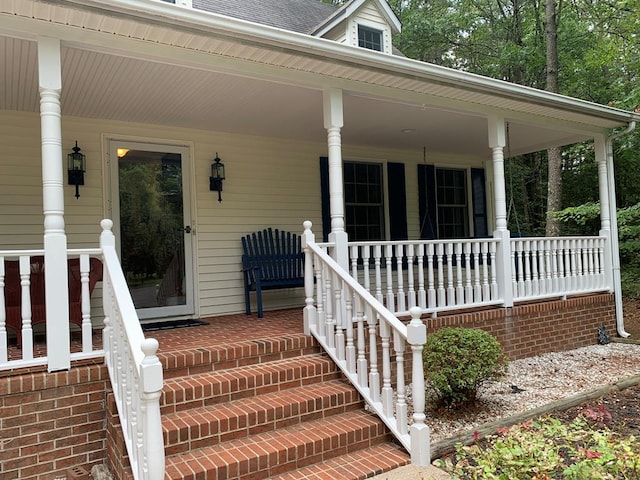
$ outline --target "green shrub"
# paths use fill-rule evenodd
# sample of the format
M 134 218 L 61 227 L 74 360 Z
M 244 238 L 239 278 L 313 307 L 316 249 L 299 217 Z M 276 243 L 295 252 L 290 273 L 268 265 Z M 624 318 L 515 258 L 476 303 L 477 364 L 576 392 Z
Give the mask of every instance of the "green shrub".
M 478 390 L 485 381 L 498 379 L 506 373 L 508 361 L 498 341 L 491 335 L 483 330 L 467 328 L 443 328 L 428 337 L 423 356 L 425 373 L 428 384 L 434 390 L 438 404 L 451 408 L 456 408 L 476 400 Z

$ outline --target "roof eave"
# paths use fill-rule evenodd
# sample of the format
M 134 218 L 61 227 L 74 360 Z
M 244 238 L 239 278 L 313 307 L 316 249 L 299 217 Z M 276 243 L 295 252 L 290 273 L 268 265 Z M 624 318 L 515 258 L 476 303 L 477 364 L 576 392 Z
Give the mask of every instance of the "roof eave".
M 331 61 L 340 61 L 359 68 L 372 69 L 395 75 L 401 75 L 443 84 L 454 85 L 458 88 L 508 98 L 515 98 L 537 104 L 601 118 L 621 126 L 633 121 L 640 122 L 640 114 L 499 80 L 411 59 L 344 45 L 334 41 L 224 16 L 151 0 L 110 0 L 108 4 L 100 0 L 55 0 L 55 4 L 88 7 L 107 15 L 115 13 L 126 15 L 128 19 L 137 18 L 164 24 L 168 28 L 194 29 L 200 32 L 216 33 L 257 45 L 293 51 Z M 35 0 L 41 3 L 52 3 L 46 0 Z

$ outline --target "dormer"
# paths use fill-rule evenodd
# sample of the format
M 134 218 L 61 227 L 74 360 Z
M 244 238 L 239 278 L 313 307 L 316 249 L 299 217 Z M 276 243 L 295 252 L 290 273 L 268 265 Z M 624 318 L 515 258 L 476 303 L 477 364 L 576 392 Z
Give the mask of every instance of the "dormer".
M 400 22 L 385 0 L 351 0 L 339 9 L 330 17 L 312 32 L 312 35 L 333 40 L 345 44 L 392 54 L 392 35 L 400 32 L 401 28 Z

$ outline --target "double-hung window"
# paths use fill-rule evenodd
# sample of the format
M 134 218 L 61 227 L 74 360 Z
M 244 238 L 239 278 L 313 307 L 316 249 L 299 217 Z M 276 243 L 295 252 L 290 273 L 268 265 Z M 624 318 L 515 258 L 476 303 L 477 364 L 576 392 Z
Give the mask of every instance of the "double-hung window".
M 469 216 L 467 196 L 467 171 L 463 169 L 453 169 L 437 168 L 436 173 L 438 238 L 466 238 L 469 234 Z
M 383 51 L 383 46 L 382 42 L 383 32 L 379 30 L 361 25 L 358 25 L 358 44 L 360 47 L 369 49 L 377 51 Z
M 384 240 L 385 236 L 384 221 L 384 209 L 383 178 L 382 165 L 374 163 L 345 162 L 343 166 L 344 172 L 345 220 L 347 233 L 351 241 Z

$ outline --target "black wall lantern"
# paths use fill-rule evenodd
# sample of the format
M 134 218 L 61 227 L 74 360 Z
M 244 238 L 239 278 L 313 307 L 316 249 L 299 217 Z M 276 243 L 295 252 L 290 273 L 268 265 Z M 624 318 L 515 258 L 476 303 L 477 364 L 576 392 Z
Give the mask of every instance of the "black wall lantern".
M 80 153 L 80 149 L 76 140 L 75 147 L 73 147 L 73 153 L 68 153 L 68 185 L 75 185 L 75 195 L 76 199 L 79 198 L 79 186 L 84 184 L 84 174 L 86 167 L 86 158 L 84 154 Z
M 223 181 L 225 180 L 225 167 L 218 155 L 217 151 L 214 159 L 214 163 L 211 164 L 210 189 L 210 191 L 218 191 L 218 201 L 221 202 L 222 200 L 221 196 L 222 188 Z

